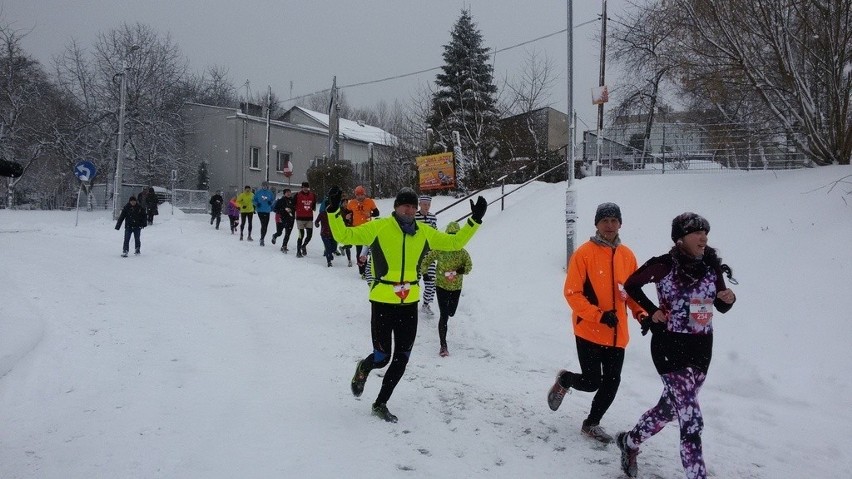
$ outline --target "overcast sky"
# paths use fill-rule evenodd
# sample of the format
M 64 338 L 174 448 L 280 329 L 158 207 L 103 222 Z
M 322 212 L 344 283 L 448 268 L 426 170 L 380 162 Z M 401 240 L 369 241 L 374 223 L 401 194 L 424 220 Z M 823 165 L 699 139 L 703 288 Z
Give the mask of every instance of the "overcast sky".
M 469 6 L 486 45 L 495 51 L 565 29 L 567 20 L 567 0 L 508 1 L 504 0 L 433 0 L 427 1 L 373 0 L 330 1 L 326 0 L 107 0 L 1 0 L 3 23 L 28 33 L 23 41 L 24 49 L 48 66 L 52 57 L 60 53 L 72 38 L 89 48 L 98 34 L 126 23 L 140 22 L 151 26 L 164 35 L 167 31 L 189 61 L 193 70 L 200 72 L 208 65 L 226 66 L 234 84 L 238 86 L 249 80 L 252 92 L 264 91 L 269 84 L 282 100 L 292 96 L 304 95 L 330 87 L 334 74 L 343 86 L 411 73 L 443 65 L 442 48 L 451 39 L 449 34 L 463 7 Z M 591 104 L 591 88 L 598 85 L 600 21 L 593 21 L 574 30 L 574 106 L 587 125 L 595 125 L 596 111 Z M 498 88 L 506 75 L 516 75 L 532 49 L 549 56 L 559 77 L 552 91 L 551 106 L 561 111 L 567 110 L 566 33 L 496 54 L 494 66 Z M 371 106 L 383 99 L 407 101 L 438 73 L 433 71 L 365 86 L 345 88 L 346 97 L 353 106 Z M 574 0 L 574 26 L 599 18 L 601 0 Z M 627 0 L 608 0 L 608 17 L 623 13 Z M 607 67 L 607 82 L 611 88 L 617 80 L 614 68 Z

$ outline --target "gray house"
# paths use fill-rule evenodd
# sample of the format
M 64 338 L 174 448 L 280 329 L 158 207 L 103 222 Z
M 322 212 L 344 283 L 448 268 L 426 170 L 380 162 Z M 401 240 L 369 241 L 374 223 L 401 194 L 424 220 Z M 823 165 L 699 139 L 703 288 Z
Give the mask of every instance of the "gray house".
M 277 189 L 299 185 L 306 180 L 308 168 L 326 161 L 329 143 L 328 132 L 328 115 L 294 106 L 278 119 L 269 121 L 269 137 L 267 149 L 267 122 L 259 108 L 238 109 L 191 103 L 185 103 L 182 110 L 186 132 L 186 148 L 201 161 L 207 161 L 210 191 L 222 190 L 228 195 L 240 190 L 246 185 L 259 186 L 262 181 L 268 180 L 271 186 Z M 369 158 L 368 145 L 372 142 L 377 149 L 391 148 L 397 140 L 394 136 L 378 128 L 350 120 L 340 119 L 340 132 L 339 139 L 341 159 L 352 162 L 357 173 L 365 169 Z

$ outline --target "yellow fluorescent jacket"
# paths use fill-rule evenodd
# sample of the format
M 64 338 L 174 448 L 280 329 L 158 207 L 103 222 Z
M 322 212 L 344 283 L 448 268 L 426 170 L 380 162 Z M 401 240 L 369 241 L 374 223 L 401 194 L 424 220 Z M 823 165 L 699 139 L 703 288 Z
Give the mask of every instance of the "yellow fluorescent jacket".
M 329 215 L 329 226 L 336 241 L 341 244 L 370 246 L 372 270 L 374 278 L 369 297 L 370 301 L 392 304 L 417 303 L 420 298 L 418 265 L 423 256 L 431 249 L 446 251 L 456 251 L 462 249 L 477 230 L 480 225 L 469 219 L 457 234 L 447 234 L 422 223 L 415 223 L 416 231 L 414 235 L 404 234 L 396 219 L 392 216 L 376 219 L 356 227 L 346 227 L 339 211 Z M 403 297 L 397 294 L 398 289 L 407 289 L 407 295 Z

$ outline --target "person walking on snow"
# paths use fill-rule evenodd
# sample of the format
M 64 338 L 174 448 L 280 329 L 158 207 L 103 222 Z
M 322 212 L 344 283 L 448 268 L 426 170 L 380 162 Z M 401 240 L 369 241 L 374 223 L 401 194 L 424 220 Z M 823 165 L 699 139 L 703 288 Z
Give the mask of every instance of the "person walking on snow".
M 213 225 L 215 221 L 215 229 L 219 229 L 221 219 L 221 215 L 224 202 L 221 191 L 218 191 L 210 198 L 209 203 L 211 206 L 211 219 L 210 224 Z
M 636 477 L 638 471 L 637 460 L 640 445 L 660 431 L 670 422 L 677 420 L 680 428 L 680 456 L 687 479 L 706 479 L 707 473 L 703 457 L 701 438 L 703 419 L 697 396 L 706 378 L 712 354 L 713 332 L 713 308 L 723 314 L 731 309 L 737 297 L 726 285 L 722 272 L 727 271 L 730 279 L 730 268 L 722 263 L 715 249 L 707 245 L 707 237 L 710 230 L 709 222 L 698 214 L 687 212 L 673 218 L 670 237 L 675 244 L 667 254 L 652 258 L 628 278 L 624 285 L 627 294 L 650 314 L 650 318 L 643 321 L 643 333 L 652 330 L 651 355 L 656 369 L 664 385 L 662 394 L 657 404 L 643 414 L 632 430 L 617 434 L 617 444 L 621 452 L 621 468 L 630 477 Z M 655 283 L 659 305 L 654 304 L 641 289 L 648 283 Z
M 469 274 L 472 269 L 472 260 L 466 249 L 455 251 L 447 251 L 431 250 L 421 262 L 420 271 L 422 275 L 431 269 L 437 288 L 437 300 L 439 311 L 439 317 L 438 328 L 440 344 L 439 356 L 444 357 L 449 356 L 446 338 L 447 334 L 449 317 L 454 317 L 459 301 L 463 284 L 463 275 Z M 460 228 L 457 222 L 450 222 L 447 226 L 445 231 L 449 234 L 456 234 Z
M 132 234 L 134 238 L 135 248 L 135 255 L 141 254 L 141 241 L 140 237 L 142 228 L 147 227 L 147 218 L 146 209 L 138 202 L 136 197 L 132 195 L 129 199 L 127 204 L 123 207 L 115 227 L 116 230 L 120 230 L 122 222 L 124 223 L 125 232 L 124 237 L 122 253 L 122 257 L 127 257 L 129 250 L 129 242 Z
M 315 193 L 311 191 L 309 183 L 306 181 L 301 184 L 301 190 L 295 194 L 294 198 L 295 212 L 295 218 L 299 233 L 297 240 L 297 259 L 306 255 L 306 247 L 312 238 L 313 214 L 316 209 L 317 202 L 317 198 Z
M 147 225 L 153 225 L 153 220 L 154 216 L 158 215 L 158 206 L 159 200 L 156 194 L 153 186 L 148 186 L 148 192 L 145 198 L 145 202 L 142 206 L 146 208 L 147 216 Z
M 631 309 L 636 320 L 644 317 L 645 313 L 624 291 L 623 286 L 628 277 L 638 268 L 634 253 L 620 241 L 619 233 L 622 223 L 621 209 L 614 203 L 603 203 L 597 207 L 595 218 L 596 234 L 574 252 L 571 256 L 564 286 L 564 295 L 572 311 L 572 321 L 581 373 L 560 370 L 547 398 L 549 407 L 556 412 L 570 388 L 595 393 L 588 416 L 581 425 L 582 433 L 605 444 L 614 440 L 599 423 L 614 400 L 620 383 L 624 354 L 629 338 L 626 307 Z
M 243 192 L 237 196 L 237 205 L 239 206 L 241 219 L 240 228 L 240 241 L 243 240 L 246 223 L 248 223 L 248 241 L 253 241 L 252 236 L 253 217 L 255 209 L 253 201 L 254 195 L 250 186 L 246 185 Z
M 471 199 L 471 216 L 457 234 L 451 235 L 417 224 L 414 215 L 417 205 L 417 195 L 409 188 L 403 188 L 396 197 L 392 214 L 355 227 L 346 227 L 340 212 L 342 191 L 336 186 L 329 191 L 327 209 L 330 227 L 334 237 L 339 243 L 371 246 L 373 280 L 369 295 L 371 306 L 371 327 L 373 352 L 358 362 L 350 385 L 353 395 L 360 398 L 370 371 L 390 365 L 384 376 L 381 389 L 372 407 L 373 414 L 388 422 L 397 422 L 397 417 L 388 411 L 387 402 L 404 373 L 415 341 L 418 321 L 419 282 L 418 263 L 428 248 L 455 252 L 463 248 L 480 226 L 487 207 L 486 199 L 479 197 L 475 205 Z
M 432 261 L 423 276 L 424 285 L 421 311 L 430 316 L 434 315 L 430 305 L 435 297 L 436 288 L 435 277 L 435 265 Z M 419 197 L 419 208 L 415 214 L 416 221 L 426 224 L 437 229 L 437 216 L 430 212 L 431 200 L 431 196 L 422 193 Z
M 256 191 L 253 197 L 253 204 L 261 225 L 259 246 L 265 246 L 265 237 L 267 232 L 270 214 L 275 200 L 275 193 L 268 189 L 268 182 L 264 181 L 262 184 L 261 188 Z

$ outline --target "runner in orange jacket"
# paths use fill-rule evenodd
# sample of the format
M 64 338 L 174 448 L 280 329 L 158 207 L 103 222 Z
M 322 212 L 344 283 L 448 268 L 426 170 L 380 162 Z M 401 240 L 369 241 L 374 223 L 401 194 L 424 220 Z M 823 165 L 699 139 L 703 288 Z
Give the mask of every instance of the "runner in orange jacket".
M 596 235 L 577 249 L 570 258 L 564 289 L 564 295 L 572 310 L 572 320 L 581 372 L 577 373 L 561 370 L 548 394 L 548 404 L 553 411 L 557 410 L 569 388 L 595 393 L 589 414 L 582 424 L 581 431 L 588 436 L 601 442 L 608 443 L 614 440 L 599 424 L 615 397 L 619 386 L 625 348 L 629 339 L 627 316 L 626 311 L 629 306 L 635 318 L 640 319 L 646 314 L 638 304 L 627 296 L 623 287 L 624 282 L 637 268 L 637 261 L 632 251 L 620 242 L 619 233 L 622 219 L 620 208 L 615 203 L 604 203 L 598 206 L 595 217 Z

